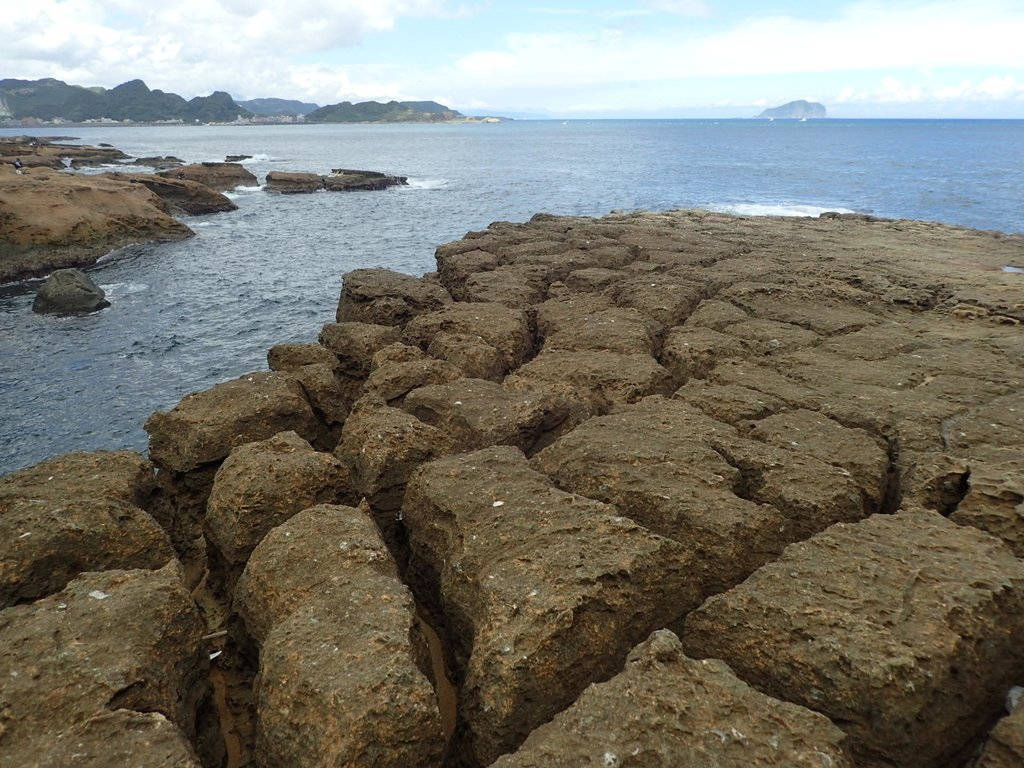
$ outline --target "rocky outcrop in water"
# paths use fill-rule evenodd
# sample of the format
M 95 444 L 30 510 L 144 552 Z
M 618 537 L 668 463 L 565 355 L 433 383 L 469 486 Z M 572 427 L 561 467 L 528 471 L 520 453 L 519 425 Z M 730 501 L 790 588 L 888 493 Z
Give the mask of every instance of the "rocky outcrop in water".
M 216 162 L 201 162 L 182 166 L 161 171 L 157 174 L 165 178 L 197 182 L 217 192 L 226 192 L 241 186 L 258 186 L 258 179 L 240 163 Z
M 188 215 L 199 215 L 224 212 L 236 210 L 238 206 L 222 193 L 215 191 L 204 184 L 186 179 L 174 179 L 152 174 L 141 174 L 113 173 L 108 175 L 131 184 L 142 185 L 156 194 L 167 204 L 172 213 Z
M 86 274 L 76 269 L 60 269 L 52 273 L 39 288 L 32 305 L 32 311 L 41 314 L 85 314 L 110 306 L 110 302 L 106 300 L 104 291 Z
M 102 176 L 77 176 L 45 170 L 34 170 L 29 174 L 15 174 L 0 167 L 0 282 L 47 274 L 55 269 L 91 265 L 101 256 L 115 249 L 140 242 L 184 239 L 194 234 L 187 226 L 173 218 L 168 207 L 159 197 L 144 186 Z
M 308 193 L 320 191 L 366 191 L 381 190 L 393 186 L 407 185 L 407 177 L 386 175 L 380 172 L 360 170 L 336 169 L 329 175 L 321 175 L 312 173 L 272 171 L 267 174 L 265 187 L 265 191 L 285 194 Z
M 149 421 L 151 463 L 129 454 L 65 457 L 0 480 L 4 662 L 19 675 L 0 679 L 3 737 L 19 756 L 80 743 L 112 762 L 132 748 L 137 765 L 166 754 L 205 765 L 407 765 L 902 766 L 932 768 L 1015 765 L 1021 710 L 1004 717 L 1007 692 L 1024 683 L 1024 567 L 1019 468 L 1024 458 L 1024 286 L 1001 266 L 1024 260 L 1024 239 L 930 224 L 841 217 L 784 220 L 676 211 L 586 218 L 538 216 L 526 224 L 497 223 L 437 250 L 438 274 L 415 278 L 379 269 L 346 275 L 336 317 L 312 343 L 278 345 L 267 354 L 272 373 L 254 373 L 186 398 Z M 103 647 L 102 685 L 59 688 L 60 709 L 43 720 L 41 703 L 56 683 L 37 659 L 61 659 L 72 682 L 99 668 L 83 659 Z

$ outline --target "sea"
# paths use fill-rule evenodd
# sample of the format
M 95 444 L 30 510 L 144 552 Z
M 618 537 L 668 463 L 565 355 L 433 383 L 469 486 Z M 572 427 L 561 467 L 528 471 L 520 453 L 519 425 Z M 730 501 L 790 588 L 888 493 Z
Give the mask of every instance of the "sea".
M 434 269 L 434 248 L 496 221 L 525 221 L 537 212 L 597 216 L 619 211 L 701 208 L 747 215 L 815 216 L 826 211 L 859 212 L 885 217 L 922 219 L 1010 233 L 1024 233 L 1024 121 L 830 120 L 716 120 L 509 121 L 496 124 L 89 127 L 33 130 L 36 135 L 73 135 L 83 144 L 109 143 L 136 157 L 172 154 L 189 162 L 224 160 L 228 154 L 251 155 L 244 163 L 261 181 L 272 170 L 328 173 L 334 168 L 367 169 L 408 176 L 408 186 L 381 191 L 279 196 L 254 186 L 229 193 L 239 207 L 235 212 L 183 218 L 197 236 L 180 242 L 129 247 L 105 256 L 90 272 L 113 306 L 81 317 L 37 316 L 30 309 L 38 281 L 0 285 L 0 474 L 66 451 L 127 448 L 146 451 L 143 423 L 154 410 L 171 408 L 185 395 L 266 366 L 266 349 L 279 342 L 314 341 L 322 325 L 333 321 L 344 272 L 376 265 L 417 275 Z M 1 136 L 28 132 L 4 129 Z

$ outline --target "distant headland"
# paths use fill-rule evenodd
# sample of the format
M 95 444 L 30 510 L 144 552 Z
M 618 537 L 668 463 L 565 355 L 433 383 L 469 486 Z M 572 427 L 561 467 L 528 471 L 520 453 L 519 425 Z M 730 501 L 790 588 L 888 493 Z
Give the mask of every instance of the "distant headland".
M 777 107 L 766 109 L 756 117 L 764 119 L 796 119 L 827 118 L 827 113 L 825 106 L 819 103 L 802 100 L 796 100 Z
M 53 78 L 34 80 L 0 79 L 0 125 L 25 127 L 43 124 L 198 124 L 221 123 L 252 124 L 277 123 L 384 123 L 501 122 L 506 118 L 492 117 L 469 117 L 449 107 L 433 101 L 347 102 L 324 106 L 290 99 L 270 98 L 236 101 L 230 94 L 221 91 L 188 100 L 177 94 L 151 89 L 141 80 L 132 80 L 110 89 L 72 85 Z

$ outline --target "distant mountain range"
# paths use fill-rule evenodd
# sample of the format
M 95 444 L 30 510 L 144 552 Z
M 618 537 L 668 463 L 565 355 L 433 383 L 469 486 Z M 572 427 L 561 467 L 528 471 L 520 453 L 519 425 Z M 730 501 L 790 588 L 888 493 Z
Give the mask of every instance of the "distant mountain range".
M 759 114 L 757 118 L 785 119 L 827 118 L 826 108 L 820 103 L 803 100 L 795 100 L 774 108 L 767 109 Z
M 132 80 L 111 89 L 73 85 L 51 78 L 33 81 L 13 79 L 0 80 L 0 120 L 27 120 L 78 122 L 108 120 L 147 123 L 176 121 L 208 123 L 295 117 L 302 116 L 307 122 L 334 123 L 439 122 L 466 119 L 460 112 L 433 101 L 347 102 L 321 107 L 317 104 L 278 98 L 262 98 L 236 102 L 228 93 L 216 91 L 210 95 L 187 100 L 176 94 L 151 89 L 141 80 Z
M 237 104 L 228 93 L 217 91 L 208 96 L 187 100 L 176 94 L 151 89 L 141 80 L 132 80 L 109 90 L 99 87 L 88 88 L 69 84 L 59 80 L 49 78 L 35 81 L 11 79 L 0 80 L 0 118 L 19 119 L 33 118 L 44 121 L 61 120 L 72 122 L 107 119 L 120 121 L 153 122 L 181 120 L 187 122 L 229 122 L 241 118 L 251 117 L 251 113 Z

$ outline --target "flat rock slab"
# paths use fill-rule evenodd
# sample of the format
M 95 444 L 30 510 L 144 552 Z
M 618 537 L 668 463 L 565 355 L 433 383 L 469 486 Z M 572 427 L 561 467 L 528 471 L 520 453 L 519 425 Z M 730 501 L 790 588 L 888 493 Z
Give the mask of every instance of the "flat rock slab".
M 157 175 L 162 177 L 197 182 L 217 192 L 225 192 L 240 186 L 258 186 L 258 181 L 255 175 L 238 163 L 216 162 L 201 162 L 161 171 Z
M 270 372 L 250 374 L 189 395 L 170 411 L 153 413 L 144 426 L 150 437 L 150 457 L 158 466 L 178 472 L 187 472 L 203 465 L 221 461 L 238 445 L 268 438 L 282 431 L 294 431 L 307 440 L 315 442 L 324 435 L 324 429 L 313 413 L 301 384 L 285 373 Z
M 412 596 L 398 578 L 397 569 L 372 519 L 364 511 L 344 506 L 322 505 L 305 510 L 272 531 L 254 551 L 236 590 L 237 609 L 260 647 L 257 712 L 259 720 L 257 752 L 261 765 L 316 766 L 328 765 L 417 767 L 439 766 L 445 743 L 437 703 L 429 681 L 417 668 L 411 638 L 418 626 Z
M 345 274 L 336 316 L 338 322 L 352 321 L 389 326 L 403 326 L 415 316 L 438 310 L 452 302 L 450 295 L 439 283 L 382 268 L 354 270 Z
M 56 738 L 75 726 L 115 710 L 160 713 L 186 737 L 194 736 L 199 699 L 206 693 L 207 652 L 201 647 L 202 623 L 192 599 L 182 583 L 180 567 L 175 563 L 158 571 L 138 570 L 82 574 L 59 593 L 33 603 L 0 610 L 0 700 L 5 704 L 0 713 L 4 760 L 11 765 L 34 765 L 38 755 L 60 748 Z M 176 754 L 182 752 L 180 741 L 174 738 Z M 132 733 L 122 733 L 120 738 L 131 741 Z
M 688 655 L 724 659 L 742 679 L 766 693 L 825 713 L 848 732 L 852 754 L 864 764 L 932 768 L 955 764 L 958 753 L 991 721 L 1002 705 L 1005 692 L 1024 675 L 1024 565 L 999 540 L 931 513 L 874 516 L 855 525 L 839 524 L 803 543 L 790 546 L 779 560 L 763 567 L 735 589 L 711 598 L 687 617 L 683 642 Z
M 245 444 L 235 448 L 217 471 L 207 505 L 204 528 L 207 539 L 216 550 L 228 568 L 240 572 L 252 551 L 268 532 L 302 510 L 317 504 L 353 501 L 349 474 L 345 466 L 330 454 L 318 452 L 294 432 L 283 432 L 269 439 Z
M 171 216 L 165 203 L 154 193 L 142 186 L 99 176 L 83 176 L 44 172 L 30 176 L 0 175 L 0 250 L 4 258 L 0 262 L 0 282 L 46 275 L 57 268 L 89 266 L 111 250 L 134 243 L 158 240 L 181 240 L 195 234 L 188 227 Z
M 544 476 L 530 469 L 524 456 L 512 447 L 498 447 L 438 460 L 423 466 L 409 482 L 402 511 L 410 542 L 409 577 L 423 600 L 446 617 L 456 670 L 461 679 L 457 741 L 484 766 L 519 744 L 531 730 L 573 702 L 590 682 L 612 676 L 630 648 L 654 629 L 676 621 L 698 602 L 698 590 L 691 576 L 692 561 L 680 545 L 619 516 L 612 506 L 557 490 Z
M 706 595 L 733 586 L 780 552 L 791 539 L 786 536 L 786 518 L 776 508 L 742 498 L 744 480 L 740 471 L 731 466 L 695 426 L 694 410 L 682 402 L 654 397 L 606 416 L 590 419 L 537 454 L 530 464 L 551 478 L 560 488 L 612 504 L 623 514 L 657 533 L 677 541 L 693 554 L 696 582 Z M 735 434 L 729 425 L 709 426 L 723 435 Z
M 748 768 L 752 766 L 777 766 L 781 768 L 854 768 L 843 748 L 845 734 L 824 716 L 799 706 L 767 697 L 736 678 L 726 664 L 717 660 L 696 661 L 684 655 L 678 638 L 668 630 L 659 630 L 630 653 L 624 670 L 609 681 L 589 687 L 571 708 L 557 715 L 552 722 L 539 727 L 515 754 L 501 757 L 492 768 L 563 768 L 643 765 L 652 768 Z
M 204 184 L 186 179 L 175 179 L 149 174 L 136 173 L 126 174 L 117 173 L 109 175 L 120 180 L 144 186 L 159 196 L 174 212 L 189 215 L 202 215 L 236 210 L 238 206 L 222 193 L 211 189 Z

